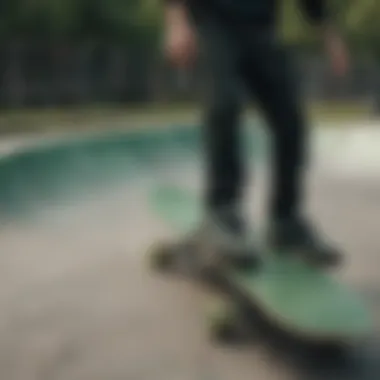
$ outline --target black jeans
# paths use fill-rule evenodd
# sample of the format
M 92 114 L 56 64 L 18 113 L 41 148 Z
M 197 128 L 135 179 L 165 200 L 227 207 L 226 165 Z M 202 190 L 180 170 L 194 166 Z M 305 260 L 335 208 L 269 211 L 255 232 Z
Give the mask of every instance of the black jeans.
M 246 178 L 244 163 L 241 156 L 239 127 L 243 101 L 242 97 L 244 86 L 260 107 L 264 114 L 273 137 L 273 157 L 271 215 L 277 218 L 286 218 L 298 213 L 301 200 L 302 174 L 305 158 L 305 123 L 291 66 L 285 51 L 277 40 L 272 29 L 228 25 L 215 17 L 203 15 L 195 20 L 200 35 L 201 50 L 208 68 L 206 77 L 209 81 L 209 89 L 206 100 L 207 110 L 204 123 L 207 176 L 208 185 L 205 205 L 212 208 L 239 203 Z

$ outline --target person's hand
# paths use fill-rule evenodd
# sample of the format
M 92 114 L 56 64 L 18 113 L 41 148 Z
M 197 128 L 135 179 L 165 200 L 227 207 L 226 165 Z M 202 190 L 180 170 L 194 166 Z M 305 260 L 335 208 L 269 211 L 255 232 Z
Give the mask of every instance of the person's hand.
M 327 30 L 325 34 L 325 48 L 330 60 L 330 63 L 335 75 L 342 77 L 348 73 L 349 69 L 349 55 L 347 47 L 345 43 L 341 37 L 336 32 L 331 30 Z
M 165 39 L 165 47 L 167 56 L 174 65 L 180 68 L 189 68 L 195 61 L 197 54 L 197 45 L 195 33 L 191 25 L 185 19 L 180 19 L 167 25 Z

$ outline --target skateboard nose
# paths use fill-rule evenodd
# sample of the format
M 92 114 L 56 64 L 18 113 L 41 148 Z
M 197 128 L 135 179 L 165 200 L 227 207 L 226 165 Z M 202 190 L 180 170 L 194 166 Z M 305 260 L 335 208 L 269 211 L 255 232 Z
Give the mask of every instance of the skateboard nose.
M 357 301 L 355 302 L 351 299 L 344 302 L 337 301 L 325 306 L 325 310 L 321 310 L 319 314 L 319 320 L 318 322 L 319 326 L 324 326 L 325 334 L 330 334 L 336 336 L 340 336 L 342 339 L 347 338 L 353 339 L 356 335 L 358 338 L 370 334 L 373 323 L 369 315 L 366 311 L 366 308 Z

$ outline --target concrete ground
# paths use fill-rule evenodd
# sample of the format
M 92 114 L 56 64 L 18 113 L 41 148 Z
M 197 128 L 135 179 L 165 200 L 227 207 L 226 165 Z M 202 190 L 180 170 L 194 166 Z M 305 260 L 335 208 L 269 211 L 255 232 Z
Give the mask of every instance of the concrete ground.
M 375 333 L 368 345 L 354 352 L 350 363 L 333 363 L 304 355 L 265 336 L 245 347 L 218 347 L 208 339 L 202 307 L 203 292 L 194 284 L 150 272 L 146 264 L 146 254 L 154 241 L 173 234 L 149 213 L 145 198 L 152 178 L 141 178 L 138 182 L 109 190 L 107 194 L 92 193 L 77 202 L 56 204 L 34 221 L 3 224 L 0 234 L 0 378 L 6 380 L 242 380 L 380 379 L 380 342 L 378 333 L 380 325 L 380 232 L 378 221 L 380 213 L 380 166 L 361 171 L 362 165 L 354 171 L 347 161 L 342 163 L 339 156 L 334 159 L 334 149 L 330 149 L 328 164 L 324 153 L 311 173 L 309 209 L 325 232 L 347 251 L 347 264 L 338 276 L 352 285 L 368 300 L 377 324 Z M 265 187 L 260 185 L 252 199 L 252 185 L 247 189 L 253 216 L 261 213 Z M 174 173 L 172 179 L 192 185 L 199 181 L 190 164 L 182 174 Z M 351 170 L 340 170 L 345 165 Z

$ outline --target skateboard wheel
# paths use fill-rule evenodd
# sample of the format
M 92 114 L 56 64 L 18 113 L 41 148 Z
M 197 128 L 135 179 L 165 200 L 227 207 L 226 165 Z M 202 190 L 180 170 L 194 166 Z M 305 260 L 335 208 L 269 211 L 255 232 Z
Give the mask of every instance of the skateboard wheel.
M 350 350 L 350 345 L 342 343 L 343 342 L 329 342 L 331 343 L 327 343 L 323 344 L 319 347 L 320 351 L 323 355 L 333 359 L 341 359 L 345 357 L 346 355 Z
M 230 304 L 226 302 L 221 302 L 217 305 L 215 305 L 209 320 L 210 324 L 210 332 L 212 340 L 221 343 L 227 344 L 236 342 L 239 338 L 237 327 L 237 313 L 234 307 Z
M 201 280 L 210 285 L 214 286 L 218 286 L 220 282 L 220 280 L 214 267 L 208 266 L 201 266 L 199 269 L 199 276 Z
M 212 337 L 214 341 L 225 344 L 233 343 L 237 341 L 238 339 L 238 335 L 232 322 L 232 321 L 226 322 L 228 321 L 223 321 L 223 323 L 220 323 L 214 326 L 212 333 Z
M 165 271 L 171 269 L 174 263 L 174 253 L 172 247 L 168 244 L 157 244 L 152 250 L 150 256 L 150 263 L 152 268 L 156 270 Z

